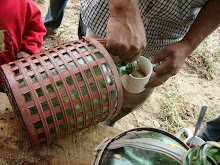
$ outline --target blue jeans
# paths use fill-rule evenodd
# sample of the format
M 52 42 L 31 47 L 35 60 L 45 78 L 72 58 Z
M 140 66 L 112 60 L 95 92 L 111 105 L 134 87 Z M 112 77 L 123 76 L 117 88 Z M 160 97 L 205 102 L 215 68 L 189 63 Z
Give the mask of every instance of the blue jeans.
M 50 0 L 50 4 L 49 5 L 47 14 L 45 18 L 44 23 L 45 26 L 48 31 L 52 31 L 58 29 L 60 25 L 61 24 L 65 9 L 66 5 L 68 0 Z
M 47 14 L 44 21 L 44 24 L 48 32 L 49 31 L 53 31 L 59 28 L 60 24 L 61 24 L 65 9 L 66 5 L 68 0 L 50 0 L 50 3 Z M 81 39 L 83 35 L 84 37 L 86 34 L 86 26 L 82 21 L 81 14 L 80 14 L 78 30 L 78 35 L 80 40 Z

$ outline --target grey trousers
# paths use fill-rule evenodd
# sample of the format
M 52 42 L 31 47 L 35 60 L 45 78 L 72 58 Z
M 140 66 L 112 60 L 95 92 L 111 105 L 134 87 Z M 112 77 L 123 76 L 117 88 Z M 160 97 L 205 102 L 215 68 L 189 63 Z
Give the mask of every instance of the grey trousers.
M 207 122 L 205 126 L 199 131 L 198 136 L 206 141 L 215 141 L 219 142 L 220 140 L 220 113 L 219 115 L 215 117 L 211 120 Z

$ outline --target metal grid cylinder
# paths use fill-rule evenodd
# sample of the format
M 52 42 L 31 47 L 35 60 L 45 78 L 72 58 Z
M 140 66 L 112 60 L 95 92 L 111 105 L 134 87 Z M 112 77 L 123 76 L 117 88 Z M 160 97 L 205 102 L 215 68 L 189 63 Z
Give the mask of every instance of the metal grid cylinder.
M 119 112 L 122 105 L 122 88 L 119 75 L 111 57 L 104 47 L 96 40 L 92 38 L 87 38 L 86 41 L 82 40 L 70 42 L 31 56 L 1 66 L 1 74 L 8 96 L 13 108 L 21 120 L 24 129 L 32 146 L 36 147 L 45 144 L 50 144 L 51 142 L 83 129 L 90 126 L 98 123 L 114 116 Z

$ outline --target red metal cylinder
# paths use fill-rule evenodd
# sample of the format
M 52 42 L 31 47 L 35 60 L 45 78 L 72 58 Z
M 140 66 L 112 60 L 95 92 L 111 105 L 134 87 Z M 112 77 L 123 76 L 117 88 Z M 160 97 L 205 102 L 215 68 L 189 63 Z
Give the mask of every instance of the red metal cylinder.
M 87 38 L 86 41 L 82 40 L 70 42 L 45 51 L 1 66 L 1 74 L 6 91 L 13 108 L 19 117 L 30 142 L 32 146 L 39 146 L 42 144 L 49 144 L 53 141 L 105 120 L 114 116 L 119 112 L 122 105 L 122 88 L 119 76 L 117 70 L 111 57 L 104 47 L 96 40 L 92 38 Z

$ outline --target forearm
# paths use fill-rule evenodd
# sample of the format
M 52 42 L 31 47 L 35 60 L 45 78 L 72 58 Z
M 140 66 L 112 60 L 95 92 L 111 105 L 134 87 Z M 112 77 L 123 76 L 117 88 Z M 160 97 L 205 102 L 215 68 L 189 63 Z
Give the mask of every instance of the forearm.
M 139 11 L 138 0 L 109 0 L 109 4 L 110 16 L 117 16 L 121 15 L 122 16 L 126 16 L 131 13 L 135 13 L 136 15 L 136 11 L 139 15 L 140 12 Z
M 219 26 L 220 22 L 220 12 L 219 8 L 220 4 L 220 0 L 209 0 L 202 8 L 193 24 L 192 25 L 190 29 L 184 38 L 181 42 L 183 42 L 187 45 L 189 46 L 189 51 L 188 55 L 194 50 L 195 50 L 202 41 L 212 32 Z
M 179 70 L 184 63 L 187 56 L 191 54 L 204 39 L 214 30 L 219 26 L 220 22 L 220 16 L 219 18 L 220 13 L 219 8 L 220 4 L 220 0 L 209 0 L 202 8 L 187 34 L 185 36 L 182 41 L 172 44 L 169 45 L 152 58 L 150 59 L 152 63 L 159 63 L 159 65 L 158 66 L 154 68 L 154 72 L 157 74 L 157 78 L 146 86 L 146 89 L 149 89 L 158 86 L 162 84 L 170 78 L 170 77 L 175 75 Z

